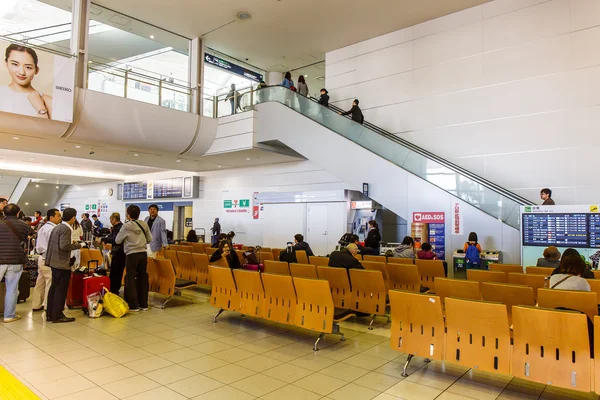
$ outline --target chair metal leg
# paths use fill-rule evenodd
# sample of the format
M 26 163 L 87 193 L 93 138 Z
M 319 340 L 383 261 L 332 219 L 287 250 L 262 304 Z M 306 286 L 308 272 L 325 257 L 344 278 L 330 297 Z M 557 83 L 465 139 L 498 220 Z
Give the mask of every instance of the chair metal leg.
M 217 321 L 217 317 L 225 310 L 221 308 L 215 315 L 213 318 L 213 323 L 216 323 Z
M 409 354 L 406 362 L 404 366 L 402 376 L 404 377 L 408 377 L 408 376 L 407 372 L 406 372 L 409 365 L 413 357 L 413 355 L 411 354 Z
M 161 306 L 161 309 L 165 309 L 165 308 L 167 304 L 173 297 L 174 296 L 170 296 Z
M 424 362 L 429 363 L 433 360 L 430 360 L 432 359 L 426 358 L 425 357 Z
M 369 330 L 373 330 L 373 329 L 372 325 L 376 317 L 376 315 L 374 314 L 371 319 L 368 329 Z
M 320 340 L 324 337 L 325 333 L 323 332 L 321 332 L 314 345 L 313 351 L 319 351 L 318 344 Z
M 342 333 L 340 332 L 341 337 L 340 341 L 344 341 L 346 340 L 345 337 L 344 333 Z

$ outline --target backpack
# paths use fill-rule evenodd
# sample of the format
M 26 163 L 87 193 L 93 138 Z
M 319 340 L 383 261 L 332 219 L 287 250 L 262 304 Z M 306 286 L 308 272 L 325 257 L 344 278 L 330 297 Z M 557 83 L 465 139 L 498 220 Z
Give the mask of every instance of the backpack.
M 476 244 L 472 244 L 470 242 L 466 251 L 466 261 L 473 264 L 479 264 L 480 260 L 480 253 L 478 249 L 477 248 Z
M 294 250 L 291 242 L 288 242 L 287 245 L 286 250 L 285 250 L 280 253 L 279 260 L 280 261 L 291 263 L 297 263 L 297 260 L 295 250 Z

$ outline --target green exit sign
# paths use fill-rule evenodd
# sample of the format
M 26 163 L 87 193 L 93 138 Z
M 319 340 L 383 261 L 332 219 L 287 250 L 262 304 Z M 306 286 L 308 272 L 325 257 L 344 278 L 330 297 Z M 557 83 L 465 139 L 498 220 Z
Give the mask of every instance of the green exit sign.
M 231 208 L 233 207 L 233 203 L 232 200 L 224 200 L 224 208 Z
M 248 199 L 242 199 L 239 201 L 239 205 L 241 208 L 245 208 L 250 206 L 250 200 Z

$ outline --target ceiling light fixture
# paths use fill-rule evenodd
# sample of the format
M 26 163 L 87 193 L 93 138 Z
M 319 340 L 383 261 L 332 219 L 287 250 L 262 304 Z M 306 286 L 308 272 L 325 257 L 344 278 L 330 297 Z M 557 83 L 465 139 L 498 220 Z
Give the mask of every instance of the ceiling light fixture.
M 179 159 L 175 161 L 178 163 L 181 163 L 181 160 Z
M 150 39 L 154 39 L 155 38 L 154 35 L 150 35 Z
M 222 168 L 220 165 L 216 167 L 221 168 Z
M 306 78 L 309 76 L 306 74 L 303 76 Z
M 29 205 L 30 204 L 26 202 L 25 205 Z
M 59 189 L 59 186 L 56 186 L 56 189 Z
M 250 158 L 246 158 L 247 161 L 250 161 L 252 159 Z
M 239 12 L 237 16 L 240 20 L 247 20 L 251 18 L 251 14 L 247 12 Z
M 75 148 L 79 149 L 82 147 L 80 145 L 76 145 Z
M 134 156 L 137 157 L 140 155 L 136 153 L 135 152 Z
M 14 140 L 19 140 L 19 137 L 15 137 L 17 136 L 11 138 Z
M 36 185 L 36 188 L 39 188 L 39 185 Z
M 44 206 L 48 206 L 48 203 L 44 203 Z

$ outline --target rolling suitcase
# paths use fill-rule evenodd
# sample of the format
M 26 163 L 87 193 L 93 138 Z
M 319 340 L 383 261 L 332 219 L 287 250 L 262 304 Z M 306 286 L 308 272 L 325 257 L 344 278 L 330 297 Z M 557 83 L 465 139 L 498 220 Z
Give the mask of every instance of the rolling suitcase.
M 87 272 L 82 271 L 79 269 L 72 272 L 67 294 L 67 306 L 69 309 L 77 307 L 84 307 L 84 279 L 88 277 L 91 269 L 91 265 L 94 264 L 94 268 L 98 267 L 97 260 L 89 260 L 87 268 Z
M 17 303 L 24 302 L 29 298 L 30 294 L 30 287 L 31 289 L 30 282 L 31 276 L 29 271 L 23 270 L 18 284 L 18 289 L 19 295 L 18 293 Z

